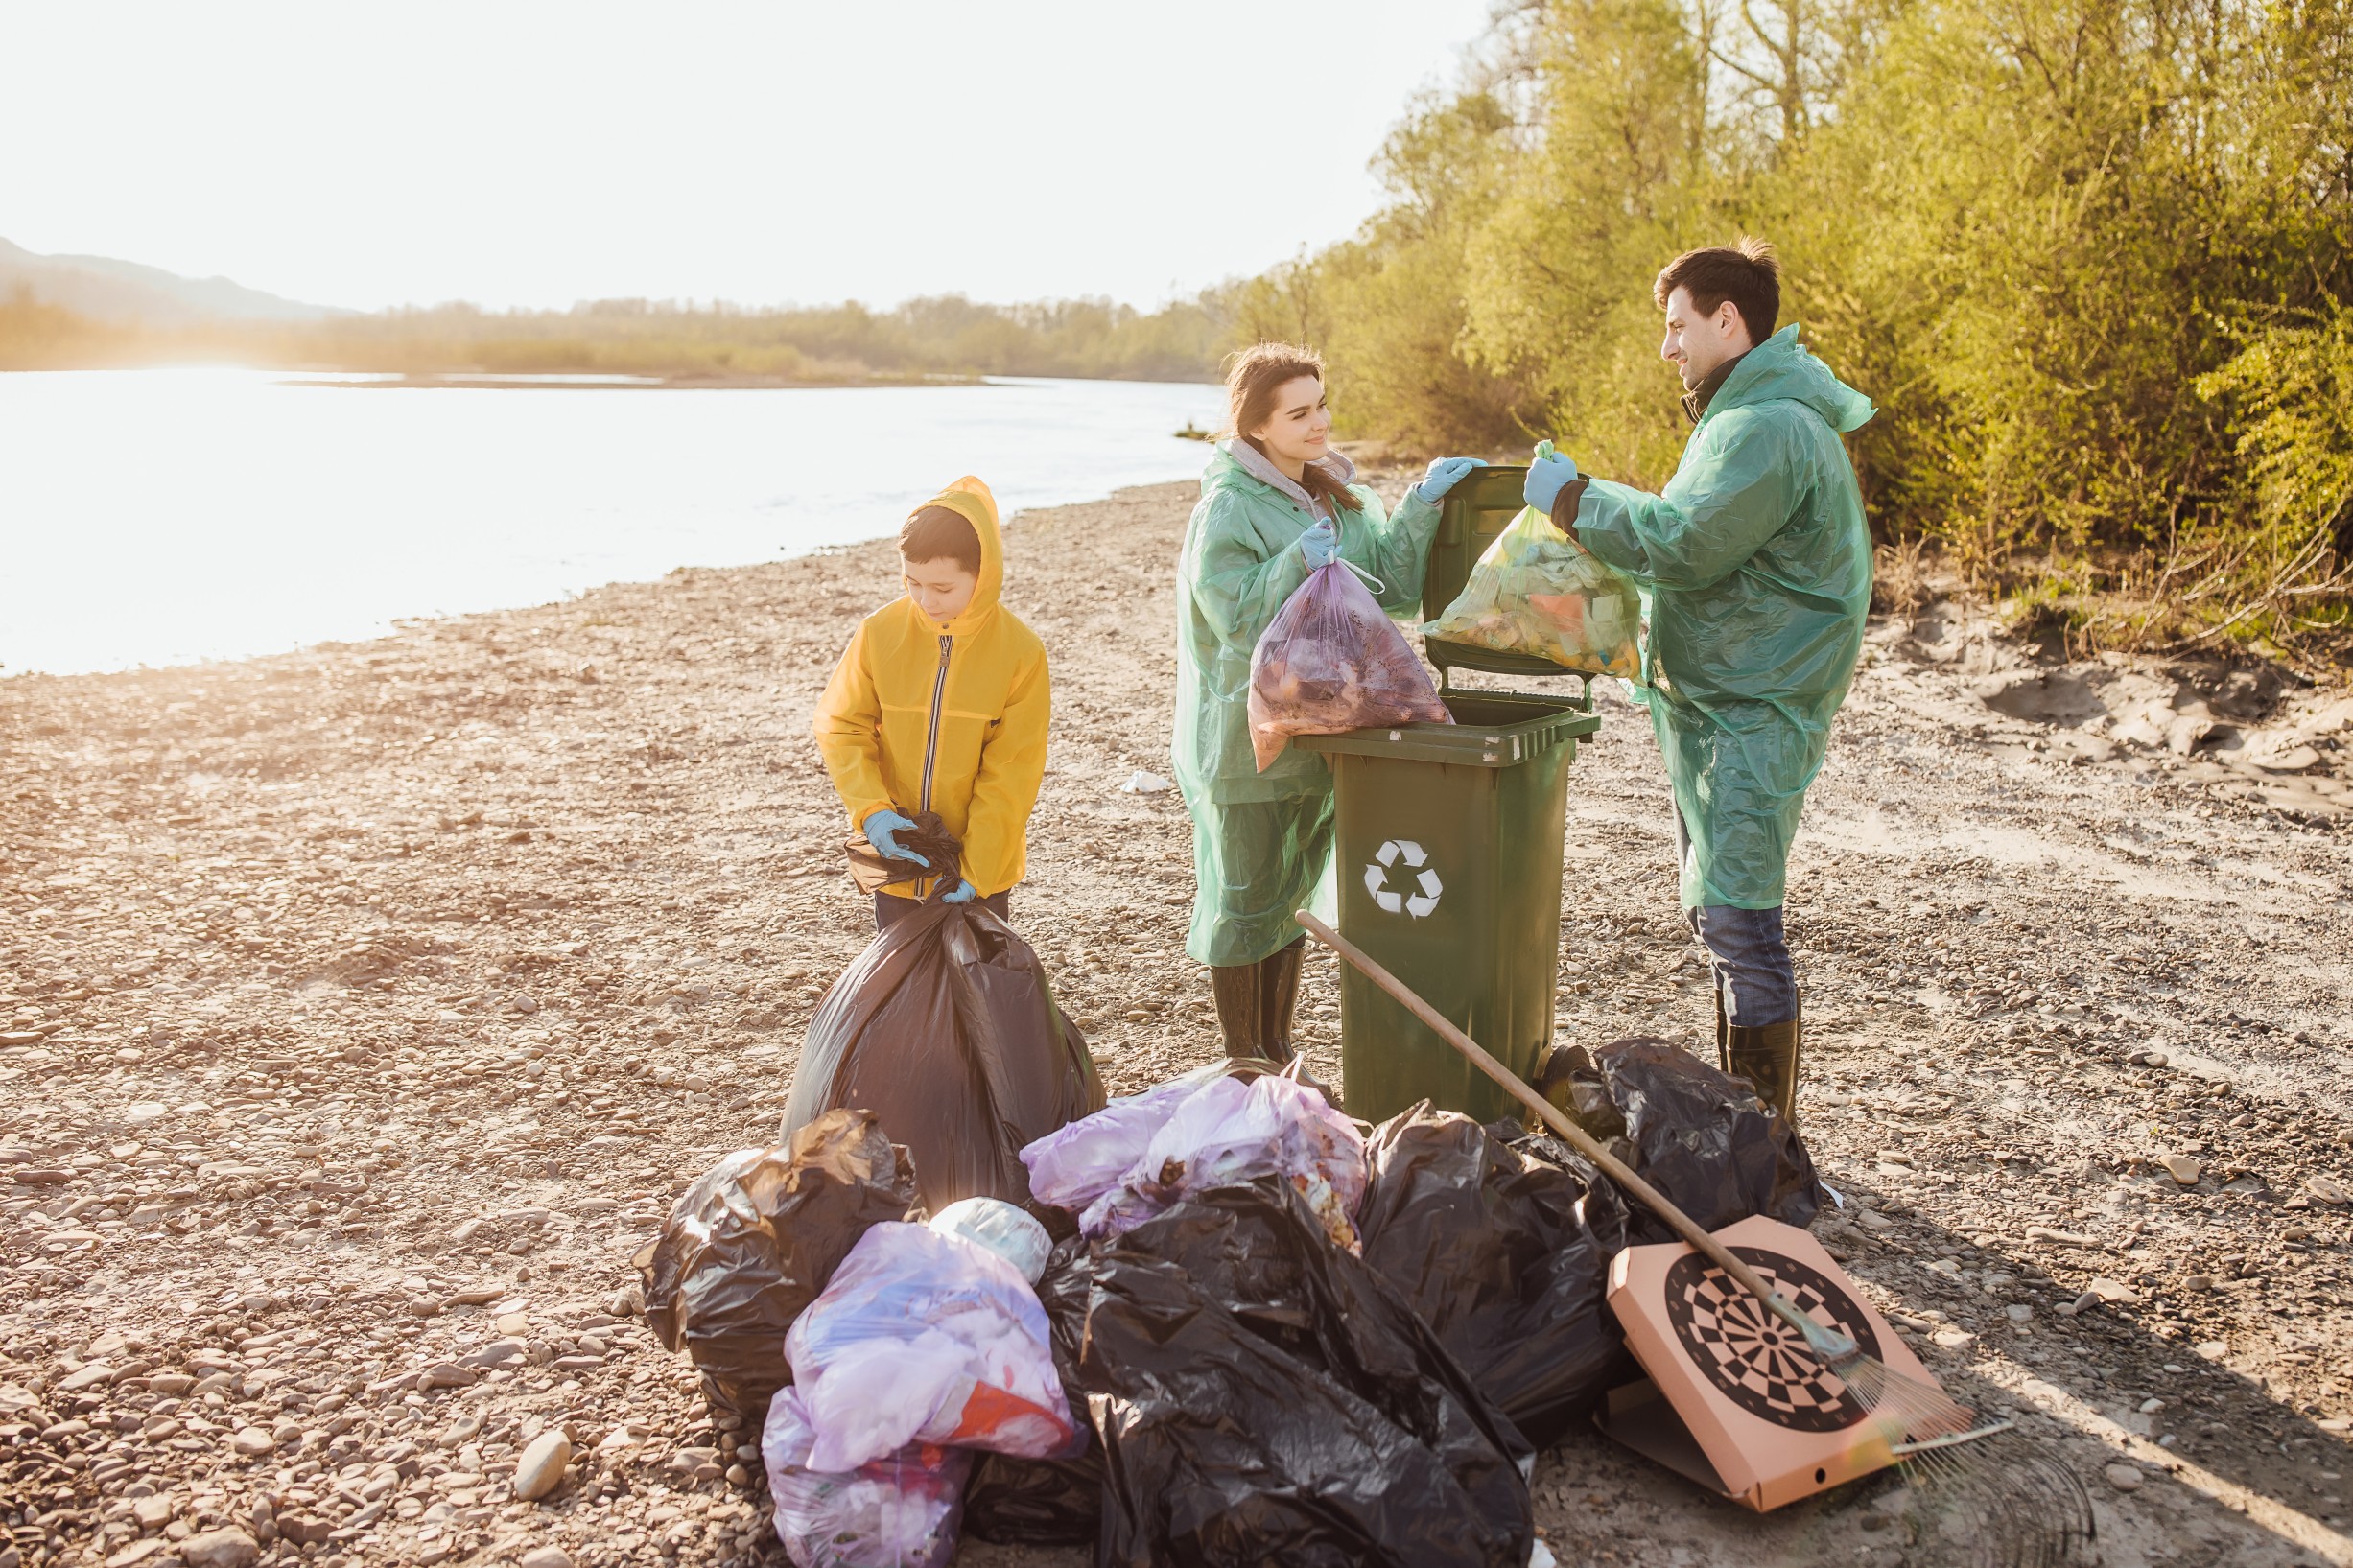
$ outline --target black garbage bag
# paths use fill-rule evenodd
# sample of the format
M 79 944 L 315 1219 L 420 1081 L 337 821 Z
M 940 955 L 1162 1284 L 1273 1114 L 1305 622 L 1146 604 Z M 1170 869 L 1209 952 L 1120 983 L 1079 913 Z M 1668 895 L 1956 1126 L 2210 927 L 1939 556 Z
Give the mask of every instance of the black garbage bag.
M 842 1110 L 828 1112 L 794 1133 L 784 1147 L 732 1153 L 676 1201 L 660 1233 L 633 1258 L 644 1279 L 647 1322 L 667 1348 L 688 1350 L 714 1414 L 740 1416 L 749 1433 L 761 1431 L 772 1393 L 792 1380 L 784 1350 L 785 1332 L 826 1285 L 856 1242 L 876 1223 L 906 1219 L 918 1208 L 914 1173 L 905 1149 L 893 1145 L 871 1113 Z
M 982 908 L 934 902 L 917 907 L 877 937 L 834 984 L 812 1020 L 783 1124 L 788 1135 L 828 1110 L 848 1106 L 874 1112 L 890 1137 L 910 1150 L 924 1205 L 935 1211 L 966 1197 L 988 1197 L 1026 1205 L 1029 1181 L 1018 1154 L 1024 1145 L 1104 1106 L 1104 1092 L 1083 1036 L 1054 1003 L 1047 976 L 1034 952 L 1003 920 Z
M 1551 1076 L 1565 1074 L 1573 1117 L 1584 1130 L 1645 1179 L 1705 1229 L 1714 1230 L 1756 1214 L 1801 1228 L 1809 1227 L 1824 1201 L 1811 1159 L 1793 1124 L 1763 1104 L 1747 1082 L 1730 1077 L 1668 1041 L 1636 1036 L 1606 1045 L 1588 1055 L 1576 1046 L 1563 1049 Z M 1643 1244 L 1681 1240 L 1661 1220 L 1631 1198 L 1628 1202 L 1630 1241 Z
M 1519 1466 L 1532 1451 L 1397 1291 L 1362 1261 L 1330 1244 L 1306 1203 L 1283 1182 L 1268 1179 L 1196 1194 L 1098 1252 L 1080 1371 L 1106 1471 L 1098 1568 L 1257 1568 L 1257 1564 L 1525 1567 L 1533 1546 L 1531 1506 Z
M 892 884 L 932 879 L 934 894 L 954 889 L 960 878 L 962 843 L 935 811 L 918 810 L 912 814 L 913 830 L 895 834 L 895 843 L 922 857 L 922 863 L 882 855 L 861 832 L 852 834 L 844 845 L 853 882 L 861 892 L 873 893 Z
M 1368 1140 L 1369 1184 L 1357 1216 L 1365 1265 L 1397 1287 L 1485 1392 L 1539 1449 L 1557 1441 L 1610 1389 L 1635 1375 L 1617 1321 L 1605 1302 L 1610 1261 L 1624 1239 L 1625 1220 L 1615 1189 L 1580 1158 L 1551 1139 L 1530 1138 L 1518 1122 L 1503 1120 L 1485 1127 L 1459 1113 L 1434 1110 L 1425 1100 L 1378 1126 Z
M 1086 1242 L 1074 1235 L 1057 1244 L 1036 1287 L 1048 1320 L 1054 1366 L 1070 1402 L 1077 1430 L 1090 1434 L 1086 1452 L 1069 1460 L 1032 1460 L 990 1452 L 981 1454 L 966 1493 L 964 1524 L 968 1533 L 1002 1545 L 1071 1545 L 1095 1542 L 1100 1530 L 1104 1471 L 1101 1449 L 1090 1433 L 1090 1418 L 1078 1374 L 1094 1270 Z

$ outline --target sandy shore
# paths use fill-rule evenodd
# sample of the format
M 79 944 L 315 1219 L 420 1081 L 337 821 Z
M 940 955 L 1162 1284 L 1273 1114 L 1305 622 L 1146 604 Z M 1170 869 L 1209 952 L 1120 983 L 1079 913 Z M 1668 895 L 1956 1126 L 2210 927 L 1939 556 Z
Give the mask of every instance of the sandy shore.
M 701 1417 L 683 1360 L 659 1351 L 635 1318 L 628 1256 L 694 1173 L 775 1127 L 814 998 L 869 936 L 868 912 L 838 869 L 839 811 L 806 734 L 808 713 L 854 620 L 892 590 L 888 545 L 755 568 L 701 572 L 275 659 L 129 675 L 0 680 L 0 1563 L 172 1562 L 178 1537 L 273 1519 L 268 1561 L 511 1563 L 551 1543 L 583 1565 L 763 1560 L 761 1497 Z M 2040 666 L 1960 616 L 1879 625 L 1797 852 L 1791 918 L 1812 1025 L 1805 1127 L 1847 1209 L 1822 1232 L 1943 1377 L 2048 1443 L 2094 1487 L 2110 1564 L 2353 1562 L 2346 1426 L 2353 1414 L 2353 1072 L 2348 1071 L 2353 867 L 2343 716 L 2322 697 L 2217 669 Z M 1138 768 L 1165 774 L 1173 673 L 1170 571 L 1191 487 L 1169 484 L 1023 517 L 1011 530 L 1007 600 L 1046 637 L 1056 665 L 1056 739 L 1016 913 L 1088 1027 L 1115 1091 L 1137 1088 L 1216 1050 L 1207 981 L 1180 951 L 1191 883 L 1188 826 L 1175 797 L 1120 788 Z M 1641 715 L 1607 697 L 1603 730 L 1573 766 L 1561 1032 L 1587 1043 L 1644 1031 L 1700 1041 L 1707 995 L 1675 906 L 1664 790 Z M 1694 1564 L 1930 1561 L 1891 1486 L 1864 1486 L 1758 1521 L 1591 1438 L 1551 1451 L 1537 1470 L 1538 1514 L 1565 1563 Z M 510 1500 L 516 1453 L 558 1423 L 588 1458 L 545 1505 Z M 1312 1065 L 1337 1074 L 1333 976 L 1319 959 L 1304 1000 Z M 966 1562 L 1083 1563 L 1089 1556 L 967 1547 Z

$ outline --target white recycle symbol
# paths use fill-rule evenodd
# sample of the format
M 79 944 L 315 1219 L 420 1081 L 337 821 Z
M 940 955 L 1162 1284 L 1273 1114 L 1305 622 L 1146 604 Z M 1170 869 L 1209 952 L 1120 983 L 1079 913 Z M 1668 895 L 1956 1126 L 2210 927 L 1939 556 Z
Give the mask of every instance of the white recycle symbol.
M 1380 908 L 1389 912 L 1404 911 L 1414 919 L 1423 918 L 1435 911 L 1444 887 L 1422 846 L 1412 841 L 1385 841 L 1380 847 L 1374 861 L 1365 868 L 1365 886 Z M 1401 860 L 1407 871 L 1418 871 L 1418 893 L 1409 896 L 1388 887 L 1388 869 Z

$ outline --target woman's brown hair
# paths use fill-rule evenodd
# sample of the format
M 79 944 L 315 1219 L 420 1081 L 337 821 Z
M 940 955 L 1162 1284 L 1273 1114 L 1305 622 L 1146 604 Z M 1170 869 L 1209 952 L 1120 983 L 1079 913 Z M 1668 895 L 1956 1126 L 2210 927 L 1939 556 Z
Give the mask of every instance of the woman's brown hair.
M 1324 363 L 1313 351 L 1287 343 L 1262 342 L 1229 357 L 1226 369 L 1231 433 L 1265 456 L 1265 448 L 1248 433 L 1265 424 L 1274 415 L 1276 395 L 1286 383 L 1302 377 L 1324 378 Z M 1312 462 L 1304 469 L 1303 486 L 1311 497 L 1322 499 L 1350 511 L 1362 510 L 1362 503 L 1341 480 Z

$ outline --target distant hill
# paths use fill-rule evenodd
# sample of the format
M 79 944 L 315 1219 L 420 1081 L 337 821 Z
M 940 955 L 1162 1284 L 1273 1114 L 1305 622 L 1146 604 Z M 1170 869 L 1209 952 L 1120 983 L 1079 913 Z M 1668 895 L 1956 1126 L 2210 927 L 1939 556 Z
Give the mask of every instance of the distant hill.
M 206 320 L 316 321 L 353 313 L 297 301 L 244 287 L 224 276 L 197 280 L 141 264 L 99 256 L 35 254 L 0 238 L 0 303 L 27 289 L 39 301 L 94 320 L 154 327 L 180 326 Z

